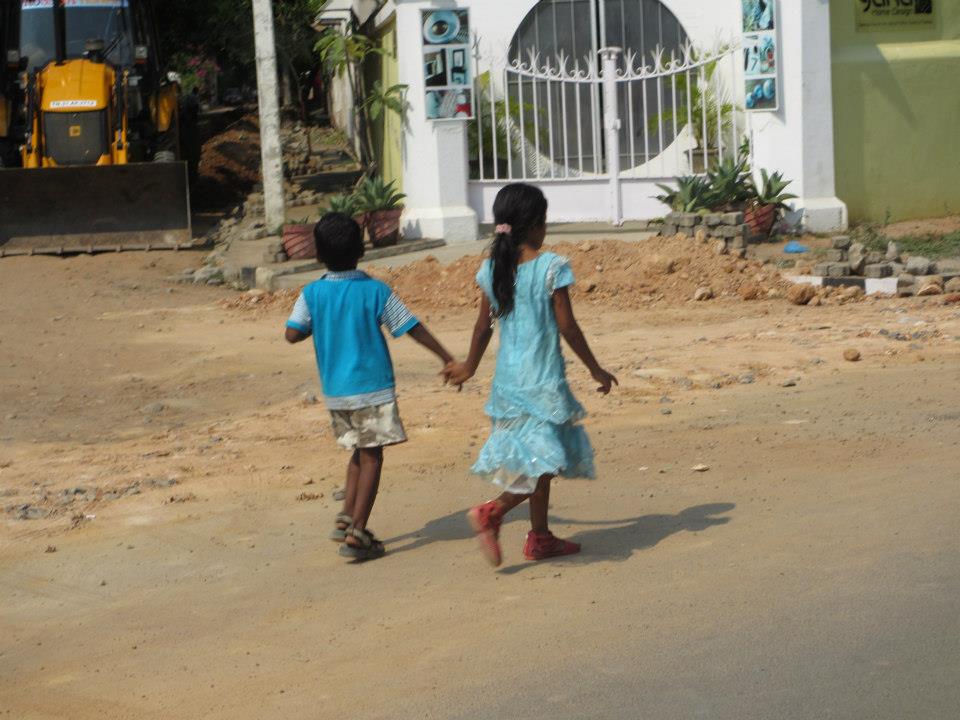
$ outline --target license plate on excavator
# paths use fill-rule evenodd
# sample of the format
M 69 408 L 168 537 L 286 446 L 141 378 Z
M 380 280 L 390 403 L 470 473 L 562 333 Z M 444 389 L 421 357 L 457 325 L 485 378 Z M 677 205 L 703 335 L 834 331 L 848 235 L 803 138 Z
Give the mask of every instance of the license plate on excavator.
M 186 162 L 166 163 L 134 163 L 125 165 L 30 169 L 0 169 L 0 255 L 52 254 L 189 247 L 192 243 L 189 192 Z

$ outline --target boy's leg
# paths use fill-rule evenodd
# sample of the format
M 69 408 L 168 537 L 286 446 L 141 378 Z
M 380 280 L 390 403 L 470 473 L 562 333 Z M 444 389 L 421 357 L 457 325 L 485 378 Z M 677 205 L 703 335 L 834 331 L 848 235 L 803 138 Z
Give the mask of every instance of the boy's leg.
M 342 513 L 353 518 L 360 470 L 360 451 L 355 449 L 348 464 L 343 508 Z
M 548 520 L 549 500 L 552 475 L 545 475 L 539 478 L 535 492 L 529 496 L 530 505 L 529 505 L 532 530 L 538 534 L 545 534 L 549 532 L 548 525 Z
M 361 530 L 365 529 L 377 494 L 383 463 L 383 447 L 362 448 L 357 451 L 359 458 L 359 468 L 356 491 L 353 509 L 354 528 Z M 360 545 L 359 541 L 349 535 L 346 542 L 351 545 Z

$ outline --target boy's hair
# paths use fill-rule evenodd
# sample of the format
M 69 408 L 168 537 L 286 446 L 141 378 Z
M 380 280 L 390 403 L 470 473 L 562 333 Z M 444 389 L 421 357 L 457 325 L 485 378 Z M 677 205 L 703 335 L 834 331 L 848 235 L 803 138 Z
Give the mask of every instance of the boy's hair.
M 335 272 L 355 269 L 364 252 L 363 232 L 357 222 L 347 215 L 336 212 L 331 212 L 324 215 L 315 226 L 313 231 L 318 260 L 324 263 L 328 269 Z

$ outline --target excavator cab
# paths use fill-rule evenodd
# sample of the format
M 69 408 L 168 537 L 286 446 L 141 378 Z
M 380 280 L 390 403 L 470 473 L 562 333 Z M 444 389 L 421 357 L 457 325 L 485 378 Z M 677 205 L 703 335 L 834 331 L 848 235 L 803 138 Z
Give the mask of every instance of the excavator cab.
M 0 173 L 0 252 L 8 253 L 19 247 L 35 252 L 68 248 L 115 248 L 190 244 L 188 170 L 196 167 L 198 147 L 181 139 L 196 129 L 182 127 L 179 86 L 167 76 L 161 58 L 151 0 L 4 0 L 1 34 L 7 47 L 7 66 L 1 87 L 8 109 L 6 132 L 0 134 L 0 154 L 4 168 Z

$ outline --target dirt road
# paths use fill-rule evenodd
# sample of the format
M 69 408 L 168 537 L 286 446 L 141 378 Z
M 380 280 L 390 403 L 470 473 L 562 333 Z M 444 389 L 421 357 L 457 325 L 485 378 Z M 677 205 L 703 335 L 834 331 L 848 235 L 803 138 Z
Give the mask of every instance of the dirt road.
M 931 298 L 799 309 L 780 301 L 687 303 L 630 311 L 582 310 L 580 318 L 599 355 L 621 376 L 621 390 L 609 398 L 594 397 L 584 370 L 571 365 L 572 384 L 587 406 L 601 476 L 596 482 L 559 482 L 554 494 L 552 529 L 584 543 L 583 555 L 549 564 L 522 562 L 523 516 L 504 526 L 505 566 L 497 573 L 483 563 L 462 518 L 465 509 L 491 492 L 466 472 L 487 428 L 481 409 L 493 362 L 459 395 L 436 384 L 436 366 L 408 339 L 392 344 L 411 443 L 388 451 L 384 487 L 371 525 L 388 541 L 388 557 L 359 567 L 344 563 L 326 539 L 345 457 L 333 447 L 323 406 L 299 400 L 318 385 L 309 349 L 281 343 L 282 309 L 239 312 L 217 306 L 228 291 L 168 284 L 162 278 L 198 260 L 182 253 L 65 258 L 13 258 L 0 262 L 0 680 L 0 716 L 18 720 L 382 718 L 797 718 L 949 718 L 960 714 L 960 465 L 960 311 Z M 472 319 L 467 308 L 422 313 L 445 344 L 463 353 Z M 848 347 L 861 350 L 861 363 L 842 360 Z

